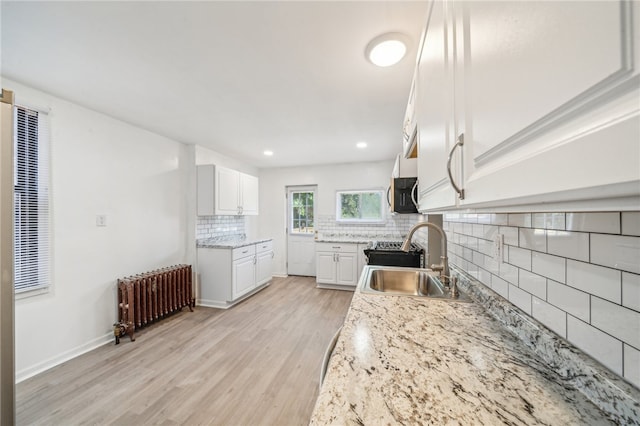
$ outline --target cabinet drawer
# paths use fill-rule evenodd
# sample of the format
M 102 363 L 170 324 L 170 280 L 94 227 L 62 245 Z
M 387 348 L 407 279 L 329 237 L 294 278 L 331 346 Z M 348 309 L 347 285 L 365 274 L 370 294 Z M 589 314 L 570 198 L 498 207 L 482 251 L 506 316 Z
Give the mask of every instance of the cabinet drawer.
M 250 245 L 248 246 L 241 247 L 234 249 L 233 250 L 232 255 L 232 259 L 234 260 L 243 258 L 249 256 L 255 255 L 256 253 L 256 246 L 254 245 Z
M 268 241 L 256 244 L 256 253 L 260 253 L 272 251 L 273 247 L 273 242 L 271 241 Z
M 316 251 L 330 252 L 343 253 L 357 253 L 357 244 L 353 243 L 316 243 Z

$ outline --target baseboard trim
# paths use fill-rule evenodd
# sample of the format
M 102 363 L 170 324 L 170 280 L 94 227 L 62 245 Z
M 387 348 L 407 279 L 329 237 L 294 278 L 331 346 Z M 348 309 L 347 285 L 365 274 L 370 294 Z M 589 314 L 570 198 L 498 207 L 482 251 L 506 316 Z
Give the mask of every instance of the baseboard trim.
M 19 383 L 27 379 L 39 374 L 74 358 L 91 351 L 110 342 L 114 342 L 114 336 L 112 332 L 110 332 L 81 345 L 50 358 L 35 365 L 16 372 L 16 383 Z

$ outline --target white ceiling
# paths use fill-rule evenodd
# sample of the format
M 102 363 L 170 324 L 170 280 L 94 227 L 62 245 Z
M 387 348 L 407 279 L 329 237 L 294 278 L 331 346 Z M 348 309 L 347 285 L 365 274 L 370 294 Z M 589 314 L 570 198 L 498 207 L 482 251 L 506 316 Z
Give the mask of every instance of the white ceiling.
M 401 149 L 401 128 L 421 30 L 426 16 L 427 1 L 413 2 L 391 1 L 247 2 L 243 1 L 171 2 L 2 2 L 2 75 L 184 143 L 204 146 L 257 167 L 279 167 L 392 159 Z M 364 51 L 369 40 L 385 32 L 402 32 L 412 40 L 407 56 L 396 66 L 381 69 L 364 60 Z M 355 144 L 366 140 L 368 148 L 360 151 Z M 262 155 L 265 148 L 276 152 L 272 158 Z

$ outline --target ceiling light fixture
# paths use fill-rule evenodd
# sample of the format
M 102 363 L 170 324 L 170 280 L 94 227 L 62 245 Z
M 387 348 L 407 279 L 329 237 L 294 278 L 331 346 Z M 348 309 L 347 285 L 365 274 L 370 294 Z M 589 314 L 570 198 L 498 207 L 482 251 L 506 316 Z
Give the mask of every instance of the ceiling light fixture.
M 408 37 L 400 33 L 386 33 L 374 38 L 367 46 L 365 50 L 365 55 L 368 60 L 374 64 L 381 67 L 385 67 L 393 65 L 399 62 L 405 55 L 407 51 Z
M 365 142 L 358 142 L 356 145 L 357 148 L 363 149 L 367 147 L 367 143 Z
M 274 152 L 270 150 L 266 150 L 262 153 L 266 156 L 273 156 L 274 153 L 272 153 Z

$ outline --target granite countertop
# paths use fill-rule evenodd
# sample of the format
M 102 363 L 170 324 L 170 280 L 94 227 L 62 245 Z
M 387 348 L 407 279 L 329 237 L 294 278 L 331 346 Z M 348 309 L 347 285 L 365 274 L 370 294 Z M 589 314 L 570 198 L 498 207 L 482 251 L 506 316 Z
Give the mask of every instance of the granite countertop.
M 232 239 L 222 240 L 215 238 L 210 238 L 208 239 L 198 239 L 196 243 L 198 248 L 222 248 L 233 249 L 247 246 L 261 243 L 269 241 L 272 241 L 272 238 L 254 239 Z
M 311 425 L 344 424 L 470 424 L 476 425 L 515 424 L 576 425 L 613 424 L 604 413 L 538 357 L 513 334 L 497 321 L 479 304 L 360 293 L 360 285 L 355 293 L 341 333 L 331 357 L 326 376 L 311 419 Z M 634 407 L 631 419 L 638 414 Z
M 367 244 L 374 241 L 403 241 L 404 237 L 399 235 L 359 235 L 355 234 L 339 235 L 324 234 L 319 236 L 315 240 L 316 242 L 327 243 L 350 243 Z

